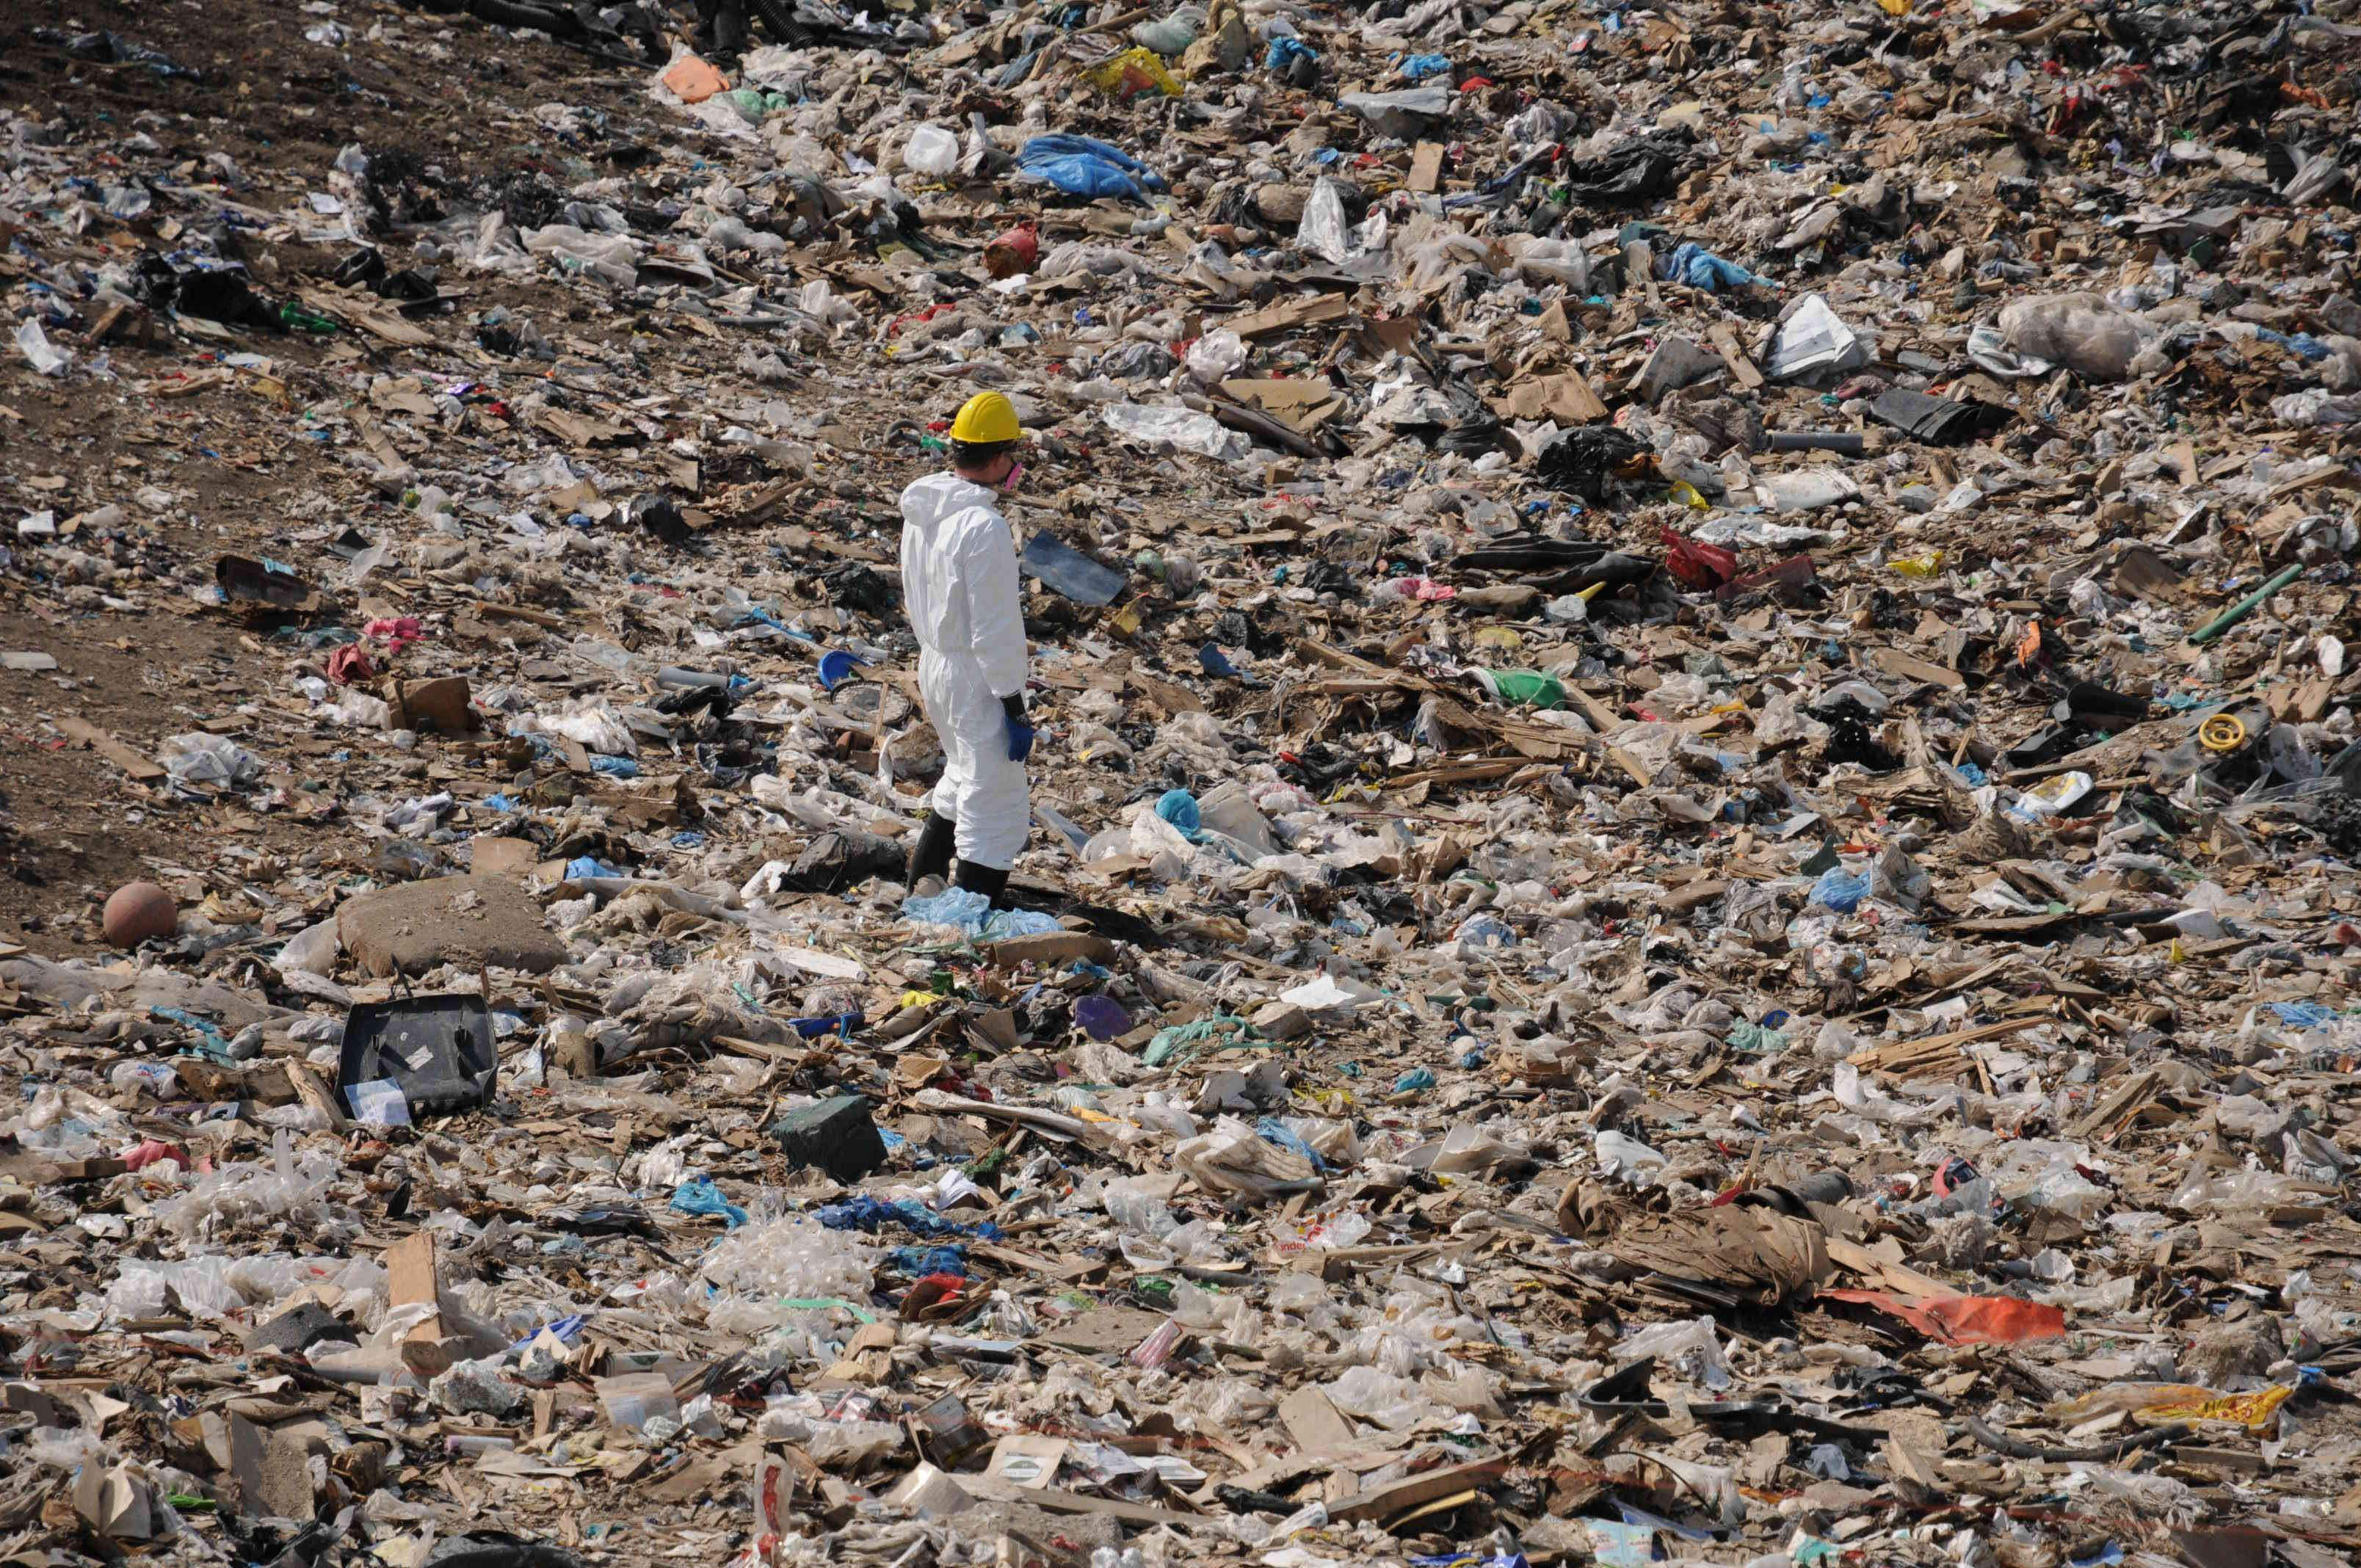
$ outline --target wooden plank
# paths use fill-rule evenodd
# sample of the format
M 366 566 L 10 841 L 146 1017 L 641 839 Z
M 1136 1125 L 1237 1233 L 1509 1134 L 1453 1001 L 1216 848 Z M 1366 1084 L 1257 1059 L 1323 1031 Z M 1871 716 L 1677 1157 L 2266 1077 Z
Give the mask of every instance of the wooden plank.
M 1708 338 L 1729 364 L 1733 378 L 1741 388 L 1750 389 L 1763 386 L 1764 378 L 1739 342 L 1734 326 L 1727 322 L 1720 322 L 1708 330 Z
M 1499 1478 L 1510 1468 L 1507 1459 L 1492 1459 L 1441 1468 L 1358 1494 L 1329 1508 L 1331 1520 L 1347 1523 L 1364 1520 L 1385 1520 L 1408 1510 Z
M 1408 189 L 1413 192 L 1423 194 L 1433 193 L 1438 190 L 1440 181 L 1440 168 L 1444 150 L 1442 144 L 1422 141 L 1416 145 L 1407 182 Z
M 2178 471 L 2179 488 L 2186 490 L 2198 483 L 2197 463 L 2192 441 L 2184 439 L 2176 444 L 2171 450 Z
M 1853 1065 L 1873 1070 L 1894 1070 L 1883 1064 L 1892 1061 L 1923 1061 L 1980 1041 L 2014 1034 L 2042 1024 L 2057 1022 L 2050 1014 L 2042 1013 L 1932 1036 L 1901 1041 L 1880 1042 L 1848 1058 Z
M 433 1233 L 419 1229 L 387 1249 L 379 1259 L 389 1275 L 389 1306 L 395 1309 L 425 1303 L 434 1309 L 403 1337 L 402 1349 L 405 1363 L 409 1365 L 414 1345 L 425 1359 L 437 1359 L 444 1332 L 439 1312 L 439 1284 Z M 446 1364 L 434 1368 L 434 1376 L 447 1368 Z M 412 1371 L 424 1371 L 413 1364 Z
M 1916 658 L 1896 649 L 1882 648 L 1872 653 L 1872 662 L 1883 671 L 1901 678 L 1936 685 L 1950 690 L 1961 689 L 1964 678 L 1956 671 Z
M 1165 1508 L 1078 1494 L 1054 1487 L 1019 1487 L 989 1475 L 961 1475 L 952 1477 L 961 1490 L 983 1501 L 1023 1503 L 1054 1512 L 1099 1515 L 1135 1524 L 1171 1526 L 1183 1529 L 1226 1530 L 1227 1518 L 1194 1515 Z
M 2155 1098 L 2162 1079 L 2159 1069 L 2148 1069 L 2115 1080 L 2091 1111 L 2070 1125 L 2070 1135 L 2081 1139 L 2112 1143 L 2147 1104 Z
M 341 1135 L 351 1126 L 333 1091 L 318 1069 L 302 1058 L 291 1057 L 281 1060 L 284 1070 L 298 1098 L 325 1117 L 332 1131 Z
M 79 718 L 69 718 L 56 719 L 56 727 L 70 739 L 89 746 L 117 766 L 137 782 L 148 783 L 163 780 L 169 776 L 165 769 L 104 730 Z
M 1866 1282 L 1895 1295 L 1916 1299 L 1955 1296 L 1961 1293 L 1957 1288 L 1879 1255 L 1870 1247 L 1830 1234 L 1824 1237 L 1828 1258 L 1839 1267 L 1863 1278 Z
M 1686 915 L 1699 905 L 1723 896 L 1732 884 L 1725 879 L 1708 878 L 1693 882 L 1664 895 L 1658 902 L 1658 907 L 1672 915 Z

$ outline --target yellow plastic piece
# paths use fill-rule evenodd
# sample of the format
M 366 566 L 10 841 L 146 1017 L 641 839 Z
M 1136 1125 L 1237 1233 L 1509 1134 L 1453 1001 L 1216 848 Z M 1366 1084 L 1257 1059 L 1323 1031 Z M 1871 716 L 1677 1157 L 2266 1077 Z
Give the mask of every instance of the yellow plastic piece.
M 1169 97 L 1181 96 L 1182 89 L 1155 53 L 1142 47 L 1130 48 L 1081 72 L 1083 80 L 1102 92 L 1127 101 L 1152 87 Z
M 2245 744 L 2247 739 L 2247 731 L 2242 721 L 2233 715 L 2218 714 L 2205 719 L 2199 729 L 2199 740 L 2206 750 L 2219 753 L 2233 751 Z

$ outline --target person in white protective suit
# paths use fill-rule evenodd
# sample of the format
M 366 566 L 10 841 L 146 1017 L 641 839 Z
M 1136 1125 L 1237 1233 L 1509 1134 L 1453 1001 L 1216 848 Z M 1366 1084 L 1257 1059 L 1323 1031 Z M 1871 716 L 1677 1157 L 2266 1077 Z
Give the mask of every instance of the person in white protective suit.
M 1029 789 L 1024 765 L 1035 739 L 1024 702 L 1027 665 L 1015 539 L 996 499 L 1013 491 L 1024 467 L 1016 455 L 1022 435 L 1013 405 L 996 390 L 971 398 L 950 426 L 952 468 L 914 481 L 902 494 L 901 569 L 905 606 L 920 647 L 919 683 L 925 710 L 942 745 L 947 765 L 908 867 L 909 885 L 947 875 L 956 851 L 956 887 L 986 894 L 995 906 L 1005 906 L 1005 883 L 1030 831 Z

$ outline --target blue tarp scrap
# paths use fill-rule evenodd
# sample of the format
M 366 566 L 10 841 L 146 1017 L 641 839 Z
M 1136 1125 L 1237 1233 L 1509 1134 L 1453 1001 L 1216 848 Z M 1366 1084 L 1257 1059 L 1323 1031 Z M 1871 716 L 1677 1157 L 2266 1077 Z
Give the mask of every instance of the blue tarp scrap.
M 523 1351 L 544 1333 L 550 1333 L 570 1346 L 575 1343 L 587 1321 L 587 1315 L 578 1313 L 561 1317 L 541 1325 L 507 1348 L 510 1353 Z
M 970 1237 L 990 1241 L 1002 1240 L 1002 1229 L 988 1220 L 970 1226 L 943 1219 L 913 1200 L 890 1202 L 864 1194 L 840 1203 L 824 1206 L 816 1212 L 821 1225 L 833 1230 L 854 1230 L 873 1234 L 886 1224 L 898 1224 L 923 1237 Z

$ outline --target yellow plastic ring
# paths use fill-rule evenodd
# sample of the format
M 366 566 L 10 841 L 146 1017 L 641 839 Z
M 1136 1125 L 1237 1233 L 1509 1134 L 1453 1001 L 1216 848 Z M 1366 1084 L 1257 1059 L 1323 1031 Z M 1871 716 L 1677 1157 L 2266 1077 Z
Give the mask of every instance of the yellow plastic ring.
M 2247 739 L 2247 730 L 2241 720 L 2231 715 L 2216 715 L 2205 720 L 2201 727 L 2198 738 L 2207 750 L 2216 752 L 2226 752 L 2235 751 L 2245 744 Z

